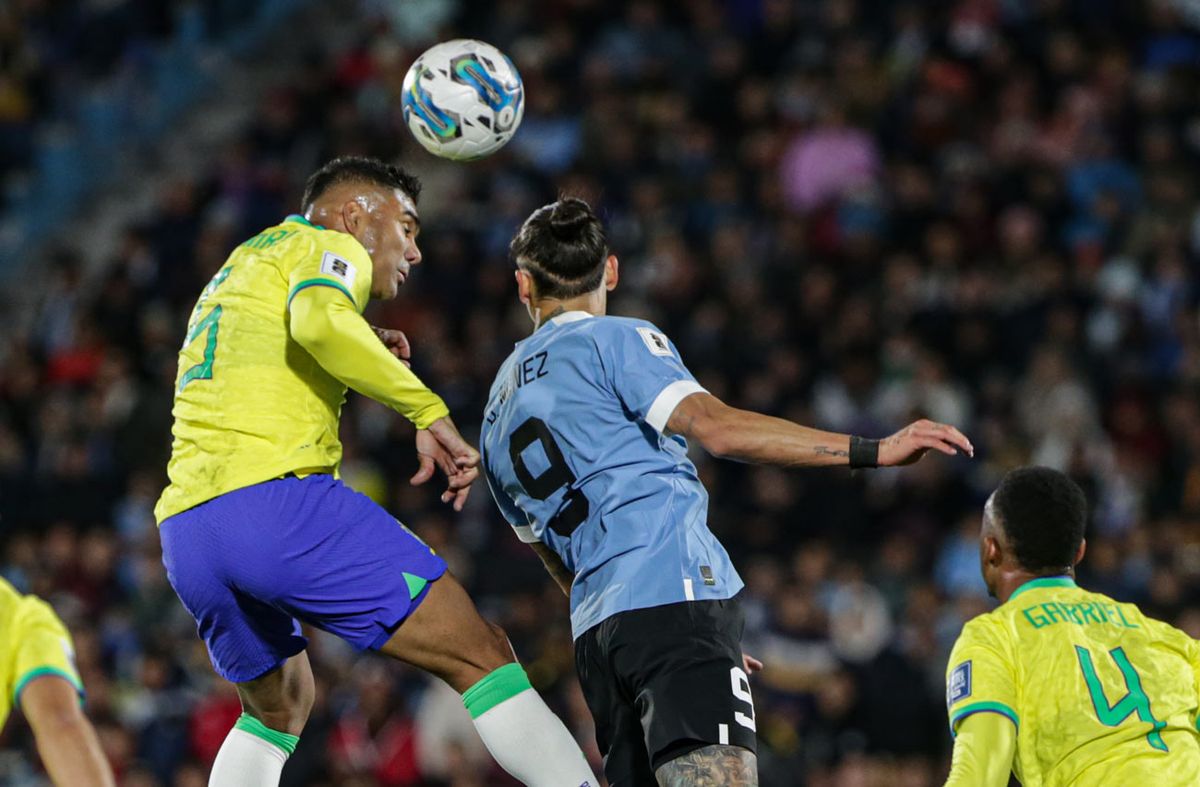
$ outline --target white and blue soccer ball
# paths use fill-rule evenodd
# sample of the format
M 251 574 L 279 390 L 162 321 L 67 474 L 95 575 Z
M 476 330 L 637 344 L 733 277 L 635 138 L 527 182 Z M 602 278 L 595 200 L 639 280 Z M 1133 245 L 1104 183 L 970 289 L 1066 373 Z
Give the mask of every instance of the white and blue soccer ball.
M 524 92 L 522 80 L 511 60 L 496 48 L 484 42 L 468 39 L 458 39 L 438 44 L 425 51 L 411 66 L 404 79 L 402 104 L 404 121 L 415 138 L 425 149 L 438 156 L 454 160 L 472 160 L 490 155 L 507 143 L 521 123 L 524 110 Z

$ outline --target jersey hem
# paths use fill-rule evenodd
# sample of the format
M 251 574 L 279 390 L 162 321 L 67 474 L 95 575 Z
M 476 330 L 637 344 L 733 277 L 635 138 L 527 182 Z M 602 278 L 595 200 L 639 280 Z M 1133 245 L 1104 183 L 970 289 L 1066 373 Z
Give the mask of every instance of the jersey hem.
M 950 716 L 950 730 L 952 737 L 957 737 L 956 727 L 964 718 L 977 713 L 988 712 L 995 713 L 1007 717 L 1019 731 L 1019 718 L 1015 711 L 1003 703 L 991 701 L 971 703 L 961 708 Z
M 746 587 L 740 577 L 736 577 L 737 583 L 732 587 L 732 591 L 727 593 L 701 595 L 691 599 L 682 597 L 645 604 L 635 603 L 623 608 L 606 611 L 578 623 L 572 618 L 572 640 L 577 640 L 587 632 L 614 616 L 623 613 L 683 603 L 692 603 L 708 601 L 722 601 L 734 598 Z
M 338 477 L 336 466 L 325 468 L 304 463 L 299 468 L 288 462 L 277 469 L 272 469 L 261 477 L 257 477 L 245 483 L 238 483 L 228 488 L 220 489 L 200 499 L 185 497 L 176 504 L 168 505 L 163 504 L 164 493 L 155 509 L 155 516 L 159 527 L 168 519 L 222 496 L 239 490 L 284 477 L 290 473 L 303 473 L 307 475 L 329 475 Z

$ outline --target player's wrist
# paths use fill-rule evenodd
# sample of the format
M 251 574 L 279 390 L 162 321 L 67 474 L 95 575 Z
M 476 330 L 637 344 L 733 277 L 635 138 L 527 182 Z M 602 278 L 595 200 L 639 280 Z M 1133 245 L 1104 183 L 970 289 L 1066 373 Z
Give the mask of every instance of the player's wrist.
M 849 444 L 849 465 L 850 469 L 875 468 L 879 466 L 879 454 L 880 440 L 866 438 L 859 436 L 851 436 Z

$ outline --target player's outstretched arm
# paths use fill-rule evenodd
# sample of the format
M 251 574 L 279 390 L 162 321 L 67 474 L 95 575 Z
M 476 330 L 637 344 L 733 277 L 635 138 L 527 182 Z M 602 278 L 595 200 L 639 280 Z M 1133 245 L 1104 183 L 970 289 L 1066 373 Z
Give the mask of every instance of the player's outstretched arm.
M 38 749 L 46 769 L 55 785 L 77 787 L 111 787 L 115 782 L 109 765 L 102 752 L 97 735 L 80 707 L 79 696 L 74 686 L 64 678 L 57 675 L 44 675 L 31 680 L 22 690 L 20 696 L 21 707 L 34 732 Z
M 699 391 L 681 400 L 667 421 L 667 432 L 694 439 L 712 455 L 739 461 L 788 467 L 844 466 L 853 464 L 857 466 L 896 466 L 915 463 L 930 449 L 952 456 L 962 453 L 973 456 L 973 446 L 955 427 L 924 420 L 918 421 L 879 441 L 863 440 L 846 435 L 809 428 L 786 420 L 728 406 L 709 393 Z M 852 438 L 859 443 L 852 452 Z
M 1007 787 L 1016 747 L 1016 730 L 1010 719 L 995 713 L 976 713 L 966 718 L 959 724 L 953 752 L 951 770 L 945 787 Z

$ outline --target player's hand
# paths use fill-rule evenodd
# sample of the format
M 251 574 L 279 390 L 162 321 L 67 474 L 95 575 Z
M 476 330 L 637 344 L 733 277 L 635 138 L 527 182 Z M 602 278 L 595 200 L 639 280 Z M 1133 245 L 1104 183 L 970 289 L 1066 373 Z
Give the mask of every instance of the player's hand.
M 421 485 L 431 478 L 438 468 L 448 477 L 448 487 L 441 497 L 442 502 L 451 503 L 456 511 L 461 511 L 469 495 L 471 484 L 478 478 L 480 457 L 478 451 L 465 441 L 449 417 L 444 417 L 434 422 L 426 429 L 417 431 L 416 438 L 419 468 L 410 481 L 413 485 Z
M 950 456 L 954 456 L 963 453 L 970 457 L 974 456 L 974 448 L 968 439 L 957 429 L 952 426 L 923 419 L 915 422 L 896 433 L 880 441 L 878 459 L 878 463 L 880 467 L 909 465 L 918 461 L 930 450 L 935 450 Z
M 742 655 L 744 671 L 749 675 L 762 670 L 764 666 L 762 662 L 747 653 L 743 652 Z
M 375 327 L 371 328 L 387 349 L 407 367 L 411 367 L 411 346 L 406 336 L 402 331 Z

